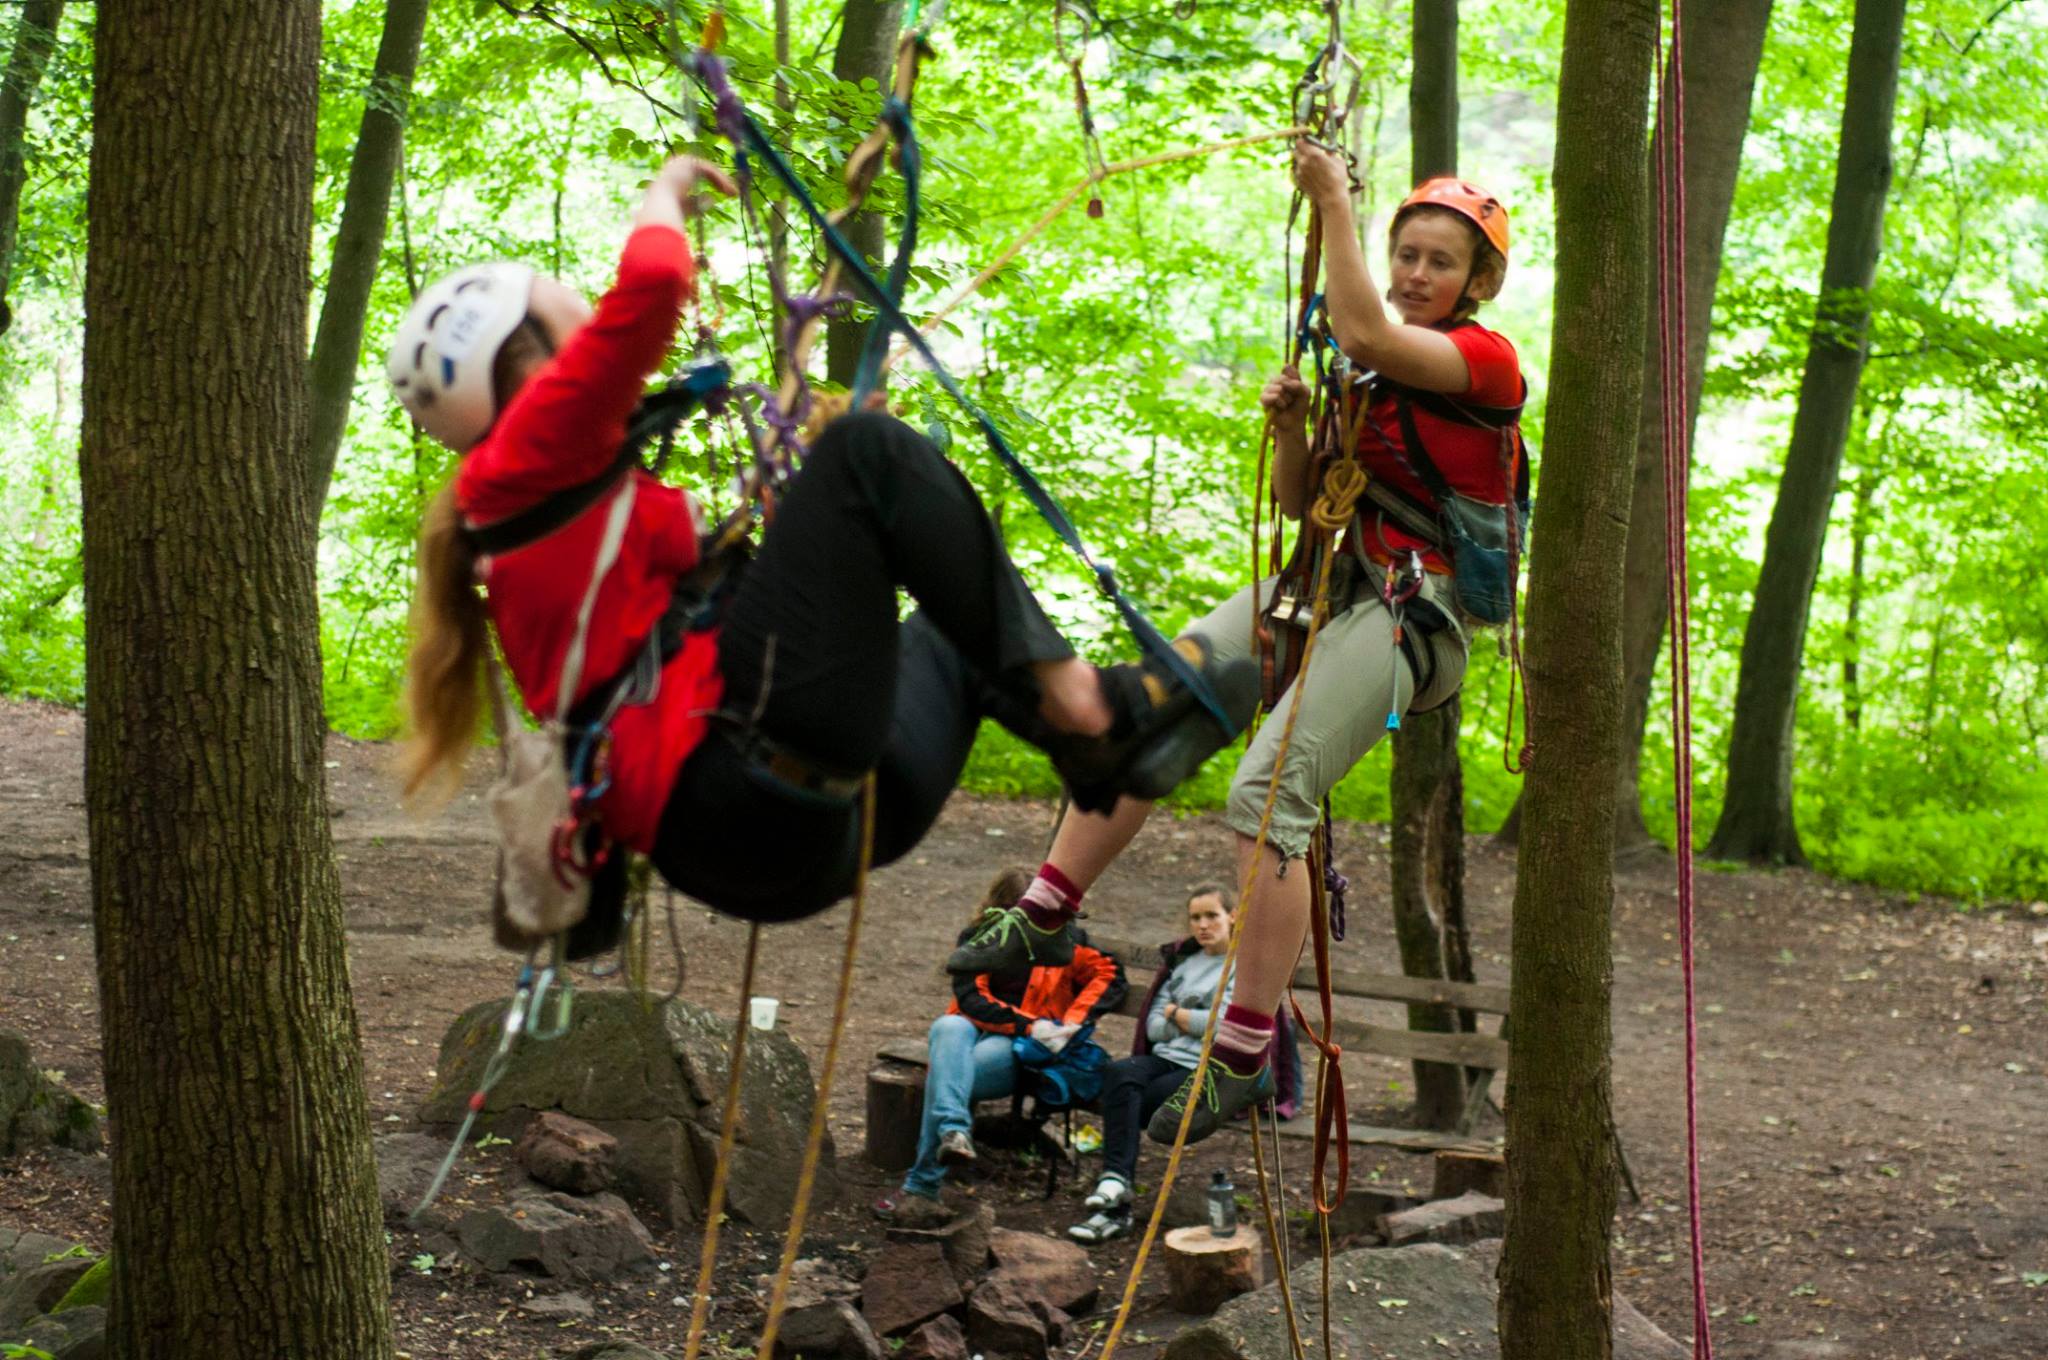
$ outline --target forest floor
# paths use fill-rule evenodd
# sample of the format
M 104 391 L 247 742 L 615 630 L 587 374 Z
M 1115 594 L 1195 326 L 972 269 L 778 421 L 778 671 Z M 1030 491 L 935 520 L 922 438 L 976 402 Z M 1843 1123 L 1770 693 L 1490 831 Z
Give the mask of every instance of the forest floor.
M 2048 1358 L 2048 906 L 1969 913 L 1937 900 L 1913 903 L 1807 873 L 1702 872 L 1698 885 L 1705 1243 L 1718 1351 L 1726 1360 Z M 380 1130 L 406 1127 L 430 1086 L 442 1031 L 468 1005 L 505 994 L 513 968 L 482 927 L 492 854 L 481 806 L 471 793 L 433 822 L 412 822 L 395 805 L 387 747 L 330 738 L 328 768 L 373 1118 Z M 0 1027 L 27 1033 L 39 1062 L 92 1100 L 103 1098 L 82 784 L 83 718 L 72 710 L 0 700 L 0 981 Z M 949 994 L 936 962 L 996 868 L 1035 862 L 1052 815 L 1047 805 L 958 797 L 914 857 L 877 875 L 832 1113 L 843 1191 L 813 1222 L 805 1254 L 853 1258 L 881 1237 L 865 1206 L 891 1184 L 861 1158 L 864 1072 L 879 1042 L 920 1037 Z M 1655 861 L 1620 873 L 1614 915 L 1614 1098 L 1617 1123 L 1643 1202 L 1622 1201 L 1616 1224 L 1615 1287 L 1681 1341 L 1691 1335 L 1682 1094 L 1683 1023 L 1670 862 Z M 657 1232 L 664 1277 L 598 1291 L 595 1319 L 565 1322 L 522 1314 L 523 1291 L 472 1271 L 414 1268 L 419 1241 L 401 1229 L 390 1244 L 400 1350 L 414 1357 L 551 1357 L 608 1333 L 681 1355 L 698 1230 Z M 1120 937 L 1170 937 L 1187 887 L 1227 873 L 1227 840 L 1215 817 L 1159 818 L 1089 899 L 1094 924 Z M 58 1153 L 0 1162 L 0 1223 L 106 1246 L 109 1214 L 106 1160 Z M 758 991 L 780 995 L 788 1029 L 814 1055 L 822 1051 L 846 910 L 773 931 Z M 1392 968 L 1383 829 L 1340 826 L 1338 860 L 1356 885 L 1345 963 Z M 1478 838 L 1470 846 L 1468 891 L 1480 980 L 1506 979 L 1514 857 Z M 995 1173 L 964 1191 L 994 1205 L 1002 1225 L 1058 1233 L 1079 1217 L 1087 1176 L 1066 1178 L 1052 1202 L 1038 1197 L 1044 1173 L 994 1156 Z M 693 904 L 680 912 L 691 1000 L 731 1011 L 744 929 Z M 777 1236 L 729 1228 L 714 1331 L 743 1342 L 756 1318 L 747 1287 L 773 1264 Z M 1352 1056 L 1346 1065 L 1353 1122 L 1400 1123 L 1410 1075 L 1403 1064 Z M 1162 1282 L 1148 1279 L 1124 1354 L 1151 1355 L 1183 1320 L 1165 1311 Z M 1426 1191 L 1428 1160 L 1396 1153 L 1365 1156 L 1355 1175 Z M 1247 1140 L 1221 1137 L 1197 1150 L 1183 1176 L 1231 1165 L 1240 1187 L 1253 1184 Z M 1129 1238 L 1099 1249 L 1106 1309 L 1114 1303 L 1134 1250 Z M 1304 1205 L 1303 1156 L 1288 1164 L 1289 1204 Z M 491 1194 L 489 1173 L 463 1193 Z M 1094 1343 L 1084 1326 L 1068 1353 Z

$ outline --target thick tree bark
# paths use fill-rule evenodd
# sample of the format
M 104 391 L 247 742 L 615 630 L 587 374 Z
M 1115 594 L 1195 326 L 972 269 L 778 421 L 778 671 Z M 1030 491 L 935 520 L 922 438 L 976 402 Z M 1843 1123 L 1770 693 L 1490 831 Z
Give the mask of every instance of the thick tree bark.
M 874 79 L 886 97 L 892 82 L 903 0 L 845 0 L 833 64 L 833 77 L 854 84 Z M 832 382 L 849 386 L 855 376 L 868 322 L 851 318 L 830 318 L 826 324 L 827 378 Z M 850 243 L 871 261 L 879 260 L 885 245 L 885 220 L 877 213 L 856 213 L 843 227 Z
M 1871 289 L 1881 250 L 1884 212 L 1892 172 L 1891 137 L 1906 0 L 1857 0 L 1847 75 L 1845 105 L 1821 290 L 1783 475 L 1766 538 L 1758 585 L 1744 636 L 1722 814 L 1706 853 L 1717 858 L 1766 863 L 1804 863 L 1793 808 L 1793 729 L 1807 621 L 1867 347 Z
M 1447 977 L 1443 932 L 1446 916 L 1441 894 L 1462 890 L 1462 818 L 1449 805 L 1462 796 L 1457 747 L 1458 724 L 1454 704 L 1433 712 L 1408 716 L 1395 738 L 1391 779 L 1390 879 L 1395 936 L 1404 973 L 1415 978 Z M 1413 1062 L 1417 1119 L 1422 1128 L 1456 1129 L 1463 1110 L 1464 1074 L 1459 1066 L 1420 1061 Z M 1459 1028 L 1455 1011 L 1442 1005 L 1409 1005 L 1408 1024 L 1412 1031 L 1451 1032 Z M 1447 854 L 1455 860 L 1449 873 L 1443 862 Z
M 230 0 L 105 0 L 97 7 L 81 455 L 87 612 L 87 806 L 113 1185 L 111 1353 L 124 1359 L 373 1360 L 391 1355 L 386 1261 L 325 789 L 313 513 L 306 496 L 306 326 L 320 19 L 314 0 L 269 4 L 260 22 Z
M 316 509 L 324 503 L 352 403 L 367 311 L 384 243 L 393 188 L 399 164 L 412 85 L 431 0 L 386 0 L 384 24 L 353 156 L 310 363 L 311 431 L 308 484 Z
M 1458 173 L 1457 0 L 1412 0 L 1412 69 L 1409 95 L 1411 139 L 1411 182 L 1418 184 L 1434 176 Z
M 1611 1354 L 1611 1235 L 1617 1173 L 1611 1129 L 1611 920 L 1613 815 L 1622 733 L 1621 623 L 1627 515 L 1648 310 L 1648 161 L 1643 133 L 1659 16 L 1655 0 L 1568 0 L 1559 90 L 1554 175 L 1558 248 L 1544 483 L 1532 533 L 1526 652 L 1531 760 L 1513 919 L 1511 1010 L 1532 1022 L 1512 1026 L 1507 1099 L 1507 1233 L 1500 1269 L 1499 1332 L 1504 1360 L 1606 1360 Z
M 22 7 L 4 77 L 0 77 L 0 336 L 11 327 L 12 311 L 7 300 L 13 276 L 13 263 L 18 237 L 20 200 L 25 181 L 26 119 L 56 43 L 57 31 L 66 0 L 26 0 Z
M 1722 252 L 1772 0 L 1695 0 L 1685 7 L 1685 189 L 1688 221 L 1684 252 L 1688 312 L 1685 363 L 1688 431 L 1696 424 Z M 1645 348 L 1645 369 L 1630 508 L 1623 632 L 1625 675 L 1625 726 L 1616 811 L 1616 850 L 1619 855 L 1656 846 L 1644 822 L 1640 786 L 1641 754 L 1652 690 L 1669 607 L 1662 440 L 1662 395 L 1657 379 L 1661 358 L 1656 328 L 1651 328 Z M 1518 800 L 1497 835 L 1510 844 L 1517 838 L 1521 808 Z

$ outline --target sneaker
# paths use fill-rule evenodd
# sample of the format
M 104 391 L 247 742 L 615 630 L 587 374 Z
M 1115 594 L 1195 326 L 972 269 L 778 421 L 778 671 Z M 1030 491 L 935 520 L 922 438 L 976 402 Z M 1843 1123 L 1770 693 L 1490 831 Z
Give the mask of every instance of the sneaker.
M 930 1228 L 943 1226 L 951 1222 L 954 1216 L 938 1198 L 900 1189 L 880 1196 L 872 1203 L 871 1208 L 875 1216 L 896 1226 L 910 1228 Z
M 1237 1073 L 1213 1056 L 1209 1059 L 1198 1102 L 1190 1121 L 1186 1141 L 1190 1144 L 1203 1140 L 1241 1111 L 1273 1097 L 1275 1090 L 1270 1063 L 1262 1063 L 1251 1073 Z M 1157 1143 L 1173 1144 L 1197 1072 L 1192 1072 L 1175 1093 L 1154 1114 L 1147 1127 L 1148 1136 Z
M 1105 1210 L 1126 1209 L 1132 1202 L 1132 1192 L 1129 1184 L 1120 1177 L 1113 1175 L 1105 1175 L 1099 1181 L 1095 1188 L 1084 1200 L 1084 1206 L 1092 1210 Z
M 1118 1211 L 1106 1210 L 1095 1214 L 1083 1222 L 1069 1227 L 1067 1235 L 1079 1242 L 1090 1245 L 1106 1242 L 1129 1232 L 1133 1225 L 1133 1217 L 1127 1209 Z
M 970 1133 L 964 1130 L 954 1129 L 943 1132 L 939 1140 L 937 1153 L 940 1164 L 950 1170 L 961 1170 L 972 1166 L 978 1159 Z
M 1205 639 L 1184 636 L 1172 646 L 1203 677 L 1230 719 L 1228 730 L 1154 658 L 1102 670 L 1102 684 L 1118 715 L 1113 736 L 1061 741 L 1051 753 L 1075 806 L 1084 812 L 1108 812 L 1121 794 L 1152 801 L 1167 795 L 1245 728 L 1254 716 L 1260 696 L 1259 664 L 1252 657 L 1217 663 Z
M 986 912 L 977 930 L 948 957 L 945 967 L 949 973 L 1019 975 L 1038 967 L 1062 967 L 1072 961 L 1075 942 L 1070 920 L 1050 932 L 1034 924 L 1020 906 Z

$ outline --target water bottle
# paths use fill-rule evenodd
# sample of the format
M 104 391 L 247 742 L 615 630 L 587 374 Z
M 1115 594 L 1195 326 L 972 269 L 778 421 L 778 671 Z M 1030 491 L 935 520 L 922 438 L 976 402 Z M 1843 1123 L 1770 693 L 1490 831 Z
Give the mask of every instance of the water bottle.
M 1238 1219 L 1235 1189 L 1226 1170 L 1219 1169 L 1212 1172 L 1212 1180 L 1207 1192 L 1208 1221 L 1211 1234 L 1217 1237 L 1234 1236 L 1238 1226 Z

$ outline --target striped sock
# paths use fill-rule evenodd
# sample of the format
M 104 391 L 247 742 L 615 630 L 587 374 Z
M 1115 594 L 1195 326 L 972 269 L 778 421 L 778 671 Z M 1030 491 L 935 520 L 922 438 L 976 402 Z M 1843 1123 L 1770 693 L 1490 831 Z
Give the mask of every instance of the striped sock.
M 1238 1075 L 1250 1074 L 1265 1063 L 1267 1051 L 1274 1034 L 1276 1023 L 1274 1015 L 1261 1013 L 1233 1002 L 1227 1006 L 1218 1024 L 1211 1056 Z
M 1077 914 L 1084 892 L 1050 862 L 1043 864 L 1018 903 L 1026 917 L 1035 926 L 1044 931 L 1056 930 Z

